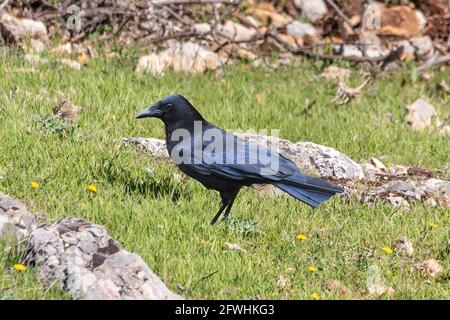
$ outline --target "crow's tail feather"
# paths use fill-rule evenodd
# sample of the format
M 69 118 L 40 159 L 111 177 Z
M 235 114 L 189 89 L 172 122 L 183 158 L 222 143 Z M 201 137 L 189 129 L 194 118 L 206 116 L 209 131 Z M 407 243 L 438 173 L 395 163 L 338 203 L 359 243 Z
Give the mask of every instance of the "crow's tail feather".
M 273 184 L 278 188 L 286 192 L 295 198 L 304 202 L 309 205 L 313 207 L 317 207 L 323 202 L 327 200 L 337 193 L 343 192 L 343 189 L 335 185 L 323 180 L 316 178 L 307 176 L 300 174 L 299 179 L 295 179 L 297 175 L 291 176 L 287 181 L 280 181 Z

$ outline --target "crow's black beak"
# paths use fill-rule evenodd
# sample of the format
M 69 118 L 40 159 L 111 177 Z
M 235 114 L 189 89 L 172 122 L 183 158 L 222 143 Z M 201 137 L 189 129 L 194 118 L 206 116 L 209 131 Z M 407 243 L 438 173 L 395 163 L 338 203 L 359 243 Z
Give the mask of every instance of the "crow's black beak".
M 158 117 L 164 114 L 163 113 L 163 112 L 158 104 L 155 105 L 150 107 L 144 110 L 137 114 L 136 119 L 146 118 L 151 117 Z

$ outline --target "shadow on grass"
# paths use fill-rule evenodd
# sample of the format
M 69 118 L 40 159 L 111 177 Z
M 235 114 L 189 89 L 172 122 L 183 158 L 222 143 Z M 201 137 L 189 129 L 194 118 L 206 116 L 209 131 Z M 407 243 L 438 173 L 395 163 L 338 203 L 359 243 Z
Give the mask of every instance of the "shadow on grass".
M 134 168 L 136 170 L 131 170 L 114 164 L 116 156 L 110 159 L 101 161 L 96 167 L 92 168 L 94 176 L 98 179 L 104 181 L 112 185 L 119 185 L 124 189 L 125 193 L 132 195 L 135 194 L 145 195 L 151 198 L 168 197 L 174 202 L 179 201 L 182 197 L 185 198 L 187 193 L 183 189 L 183 184 L 175 181 L 170 173 L 155 173 L 149 174 L 148 172 Z

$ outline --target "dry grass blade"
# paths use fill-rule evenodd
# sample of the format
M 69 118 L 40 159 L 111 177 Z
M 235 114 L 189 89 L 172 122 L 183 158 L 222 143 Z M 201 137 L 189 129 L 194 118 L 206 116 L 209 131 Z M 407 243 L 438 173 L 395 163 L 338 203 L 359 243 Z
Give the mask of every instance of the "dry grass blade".
M 338 86 L 339 86 L 338 92 L 337 93 L 335 97 L 332 101 L 333 102 L 338 102 L 338 104 L 345 104 L 347 103 L 361 94 L 362 90 L 366 85 L 369 81 L 370 80 L 365 80 L 361 85 L 356 88 L 350 88 L 343 82 L 339 82 Z

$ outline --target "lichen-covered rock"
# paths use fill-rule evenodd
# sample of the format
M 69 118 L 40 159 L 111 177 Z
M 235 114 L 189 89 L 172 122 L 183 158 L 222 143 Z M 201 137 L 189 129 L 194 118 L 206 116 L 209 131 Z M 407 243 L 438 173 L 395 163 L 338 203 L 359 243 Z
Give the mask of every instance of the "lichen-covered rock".
M 165 285 L 146 265 L 140 256 L 125 250 L 114 240 L 109 236 L 103 227 L 78 218 L 68 218 L 58 223 L 47 225 L 42 225 L 32 232 L 29 238 L 26 263 L 33 263 L 37 265 L 39 277 L 46 283 L 58 283 L 61 288 L 67 290 L 72 297 L 79 299 L 181 299 L 181 297 L 171 292 Z
M 320 177 L 332 177 L 338 179 L 343 179 L 356 180 L 364 178 L 364 174 L 361 166 L 344 154 L 335 149 L 310 142 L 297 142 L 298 150 L 298 156 L 294 161 L 298 162 L 300 166 L 316 172 Z
M 21 240 L 27 237 L 31 231 L 35 228 L 36 221 L 32 214 L 29 212 L 21 202 L 0 192 L 0 239 L 7 239 L 17 241 Z
M 427 180 L 425 180 L 422 184 L 424 189 L 429 192 L 434 193 L 439 193 L 448 197 L 450 197 L 450 181 L 432 178 L 431 178 Z
M 151 155 L 158 158 L 164 158 L 168 159 L 169 157 L 166 146 L 166 142 L 162 139 L 150 138 L 124 138 L 124 143 L 127 145 L 132 145 L 137 148 L 143 150 L 147 152 Z

